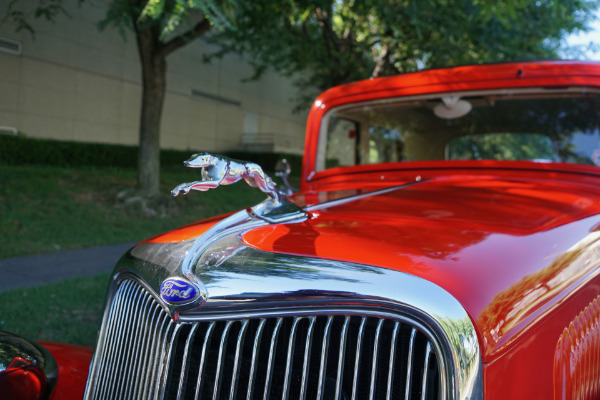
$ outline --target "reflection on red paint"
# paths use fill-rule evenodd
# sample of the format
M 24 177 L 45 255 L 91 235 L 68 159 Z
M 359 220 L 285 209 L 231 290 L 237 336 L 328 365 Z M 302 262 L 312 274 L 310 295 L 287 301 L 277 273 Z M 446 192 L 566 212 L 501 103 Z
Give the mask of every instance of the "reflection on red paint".
M 16 356 L 4 371 L 0 372 L 0 394 L 3 399 L 10 400 L 40 400 L 45 393 L 47 384 L 45 374 L 41 368 L 22 358 Z
M 574 180 L 572 174 L 555 175 L 551 181 L 543 179 L 545 172 L 528 172 L 516 177 L 508 171 L 487 169 L 486 173 L 457 176 L 440 176 L 391 192 L 319 210 L 317 216 L 300 224 L 272 225 L 250 231 L 243 236 L 245 243 L 253 247 L 268 251 L 355 262 L 398 270 L 422 277 L 443 287 L 460 301 L 478 325 L 484 346 L 482 353 L 484 360 L 490 360 L 502 353 L 503 349 L 522 333 L 527 323 L 556 306 L 555 298 L 593 268 L 598 238 L 591 233 L 600 220 L 600 203 L 597 198 L 596 188 Z M 344 196 L 334 193 L 319 193 L 321 197 L 338 199 Z M 346 187 L 343 192 L 347 197 L 351 191 Z M 570 279 L 562 279 L 566 272 Z M 361 188 L 356 194 L 365 192 Z

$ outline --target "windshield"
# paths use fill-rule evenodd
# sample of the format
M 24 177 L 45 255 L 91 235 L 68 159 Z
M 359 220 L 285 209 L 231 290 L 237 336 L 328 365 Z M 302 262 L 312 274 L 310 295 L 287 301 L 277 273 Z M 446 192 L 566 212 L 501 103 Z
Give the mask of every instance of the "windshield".
M 317 170 L 341 166 L 394 162 L 438 160 L 523 160 L 535 162 L 561 162 L 600 165 L 600 97 L 596 89 L 578 89 L 510 91 L 479 93 L 461 93 L 406 99 L 391 99 L 341 107 L 328 113 L 322 126 L 317 161 Z

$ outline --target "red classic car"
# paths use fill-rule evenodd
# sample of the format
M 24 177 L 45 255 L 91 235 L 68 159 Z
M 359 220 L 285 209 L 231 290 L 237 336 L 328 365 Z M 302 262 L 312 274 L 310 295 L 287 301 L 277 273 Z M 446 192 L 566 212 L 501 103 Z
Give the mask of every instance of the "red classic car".
M 266 201 L 252 208 L 187 226 L 138 244 L 116 266 L 107 297 L 106 309 L 85 389 L 85 399 L 598 399 L 600 394 L 600 64 L 575 62 L 537 62 L 458 67 L 369 80 L 330 89 L 314 102 L 308 121 L 300 191 L 278 190 L 259 166 L 204 153 L 194 156 L 185 165 L 199 168 L 199 181 L 176 186 L 174 194 L 210 189 L 243 180 L 267 193 Z M 83 392 L 83 383 L 61 386 L 61 369 L 80 368 L 85 358 L 60 356 L 70 348 L 56 345 L 59 373 L 54 398 L 68 398 L 69 389 Z

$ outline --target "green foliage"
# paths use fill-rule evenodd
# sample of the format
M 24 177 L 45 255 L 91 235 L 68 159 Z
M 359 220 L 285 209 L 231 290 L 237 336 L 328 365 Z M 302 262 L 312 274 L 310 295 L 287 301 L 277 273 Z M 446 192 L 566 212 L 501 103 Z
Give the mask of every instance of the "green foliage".
M 207 19 L 215 26 L 220 29 L 233 28 L 232 20 L 229 14 L 233 2 L 218 2 L 214 0 L 192 0 L 188 1 L 176 0 L 140 0 L 136 1 L 124 0 L 110 0 L 108 4 L 108 8 L 105 18 L 97 24 L 101 30 L 111 26 L 117 29 L 124 35 L 126 30 L 135 30 L 158 26 L 161 38 L 165 39 L 181 28 L 188 28 L 199 20 Z M 30 20 L 42 18 L 49 21 L 55 21 L 60 15 L 69 16 L 63 5 L 63 0 L 38 0 L 29 2 L 21 0 L 9 0 L 2 22 L 10 21 L 16 24 L 16 31 L 29 31 L 32 35 L 36 32 Z M 78 5 L 86 0 L 77 0 Z
M 67 167 L 84 166 L 111 166 L 123 168 L 135 167 L 136 148 L 132 146 L 122 146 L 87 143 L 81 143 L 52 140 L 29 138 L 18 136 L 0 135 L 0 165 L 42 165 Z
M 20 136 L 0 135 L 0 165 L 42 165 L 64 167 L 79 167 L 83 166 L 98 167 L 136 168 L 137 164 L 137 146 L 112 145 L 108 144 L 72 142 L 44 139 L 28 138 Z M 191 155 L 192 151 L 162 150 L 161 155 L 161 160 L 165 166 L 181 165 L 182 161 L 186 159 Z
M 218 3 L 213 0 L 192 0 L 188 1 L 174 0 L 150 0 L 134 2 L 126 0 L 111 0 L 106 16 L 99 24 L 100 29 L 111 27 L 118 29 L 124 35 L 127 30 L 138 31 L 145 29 L 155 29 L 159 40 L 165 43 L 177 36 L 184 37 L 189 36 L 197 23 L 206 20 L 219 29 L 233 29 L 232 19 L 228 11 L 231 7 L 232 1 Z
M 2 22 L 11 21 L 15 23 L 17 32 L 26 31 L 33 35 L 35 31 L 29 21 L 31 16 L 36 19 L 41 18 L 51 21 L 55 20 L 56 17 L 61 14 L 68 16 L 68 14 L 62 5 L 62 0 L 48 0 L 40 1 L 36 4 L 28 3 L 23 5 L 24 1 L 14 0 L 10 0 L 9 2 Z
M 194 10 L 198 10 L 202 15 L 220 29 L 232 27 L 231 21 L 224 11 L 224 9 L 213 0 L 197 0 L 187 1 L 165 0 L 148 0 L 140 14 L 138 20 L 143 23 L 152 22 L 159 22 L 162 28 L 162 37 L 166 37 L 182 25 Z M 126 2 L 114 0 L 113 2 L 127 3 Z
M 39 165 L 58 167 L 96 167 L 137 168 L 137 146 L 133 146 L 74 142 L 32 138 L 20 136 L 0 135 L 0 166 Z M 301 169 L 302 156 L 283 153 L 262 153 L 238 151 L 227 151 L 222 153 L 231 158 L 258 163 L 267 171 L 272 171 L 278 159 L 286 158 L 291 164 L 293 173 L 299 173 Z M 169 169 L 182 168 L 183 161 L 188 159 L 191 155 L 202 150 L 170 150 L 162 149 L 161 154 L 161 165 Z
M 296 77 L 299 87 L 310 89 L 305 94 L 310 99 L 318 92 L 335 85 L 366 78 L 415 71 L 422 69 L 476 63 L 555 58 L 563 37 L 568 33 L 585 29 L 598 6 L 598 0 L 519 0 L 500 2 L 489 0 L 347 0 L 290 0 L 282 2 L 257 0 L 238 4 L 236 8 L 237 29 L 216 35 L 213 39 L 232 49 L 250 54 L 254 57 L 258 72 L 270 66 L 287 75 Z
M 553 144 L 550 137 L 542 134 L 506 133 L 490 133 L 477 135 L 463 136 L 456 138 L 449 143 L 449 159 L 458 160 L 484 159 L 501 160 L 539 160 L 554 161 L 555 158 Z

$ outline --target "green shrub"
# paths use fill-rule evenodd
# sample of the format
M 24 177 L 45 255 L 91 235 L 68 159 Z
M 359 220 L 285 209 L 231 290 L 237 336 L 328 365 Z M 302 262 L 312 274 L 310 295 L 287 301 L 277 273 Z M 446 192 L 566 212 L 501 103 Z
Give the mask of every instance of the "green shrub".
M 104 167 L 137 168 L 137 146 L 77 142 L 30 138 L 22 136 L 0 135 L 0 165 L 14 166 L 23 165 L 45 165 L 59 167 Z M 294 175 L 299 175 L 301 168 L 302 156 L 280 153 L 260 153 L 237 151 L 230 151 L 222 153 L 231 158 L 258 163 L 267 171 L 273 171 L 277 160 L 285 158 L 290 162 Z M 192 150 L 161 150 L 161 166 L 169 168 L 182 166 L 182 162 L 187 159 L 196 151 Z
M 44 165 L 60 167 L 69 167 L 90 166 L 99 167 L 108 166 L 124 168 L 135 167 L 137 149 L 133 146 L 126 146 L 90 143 L 83 143 L 31 138 L 16 136 L 0 135 L 0 164 L 12 166 L 23 165 Z

